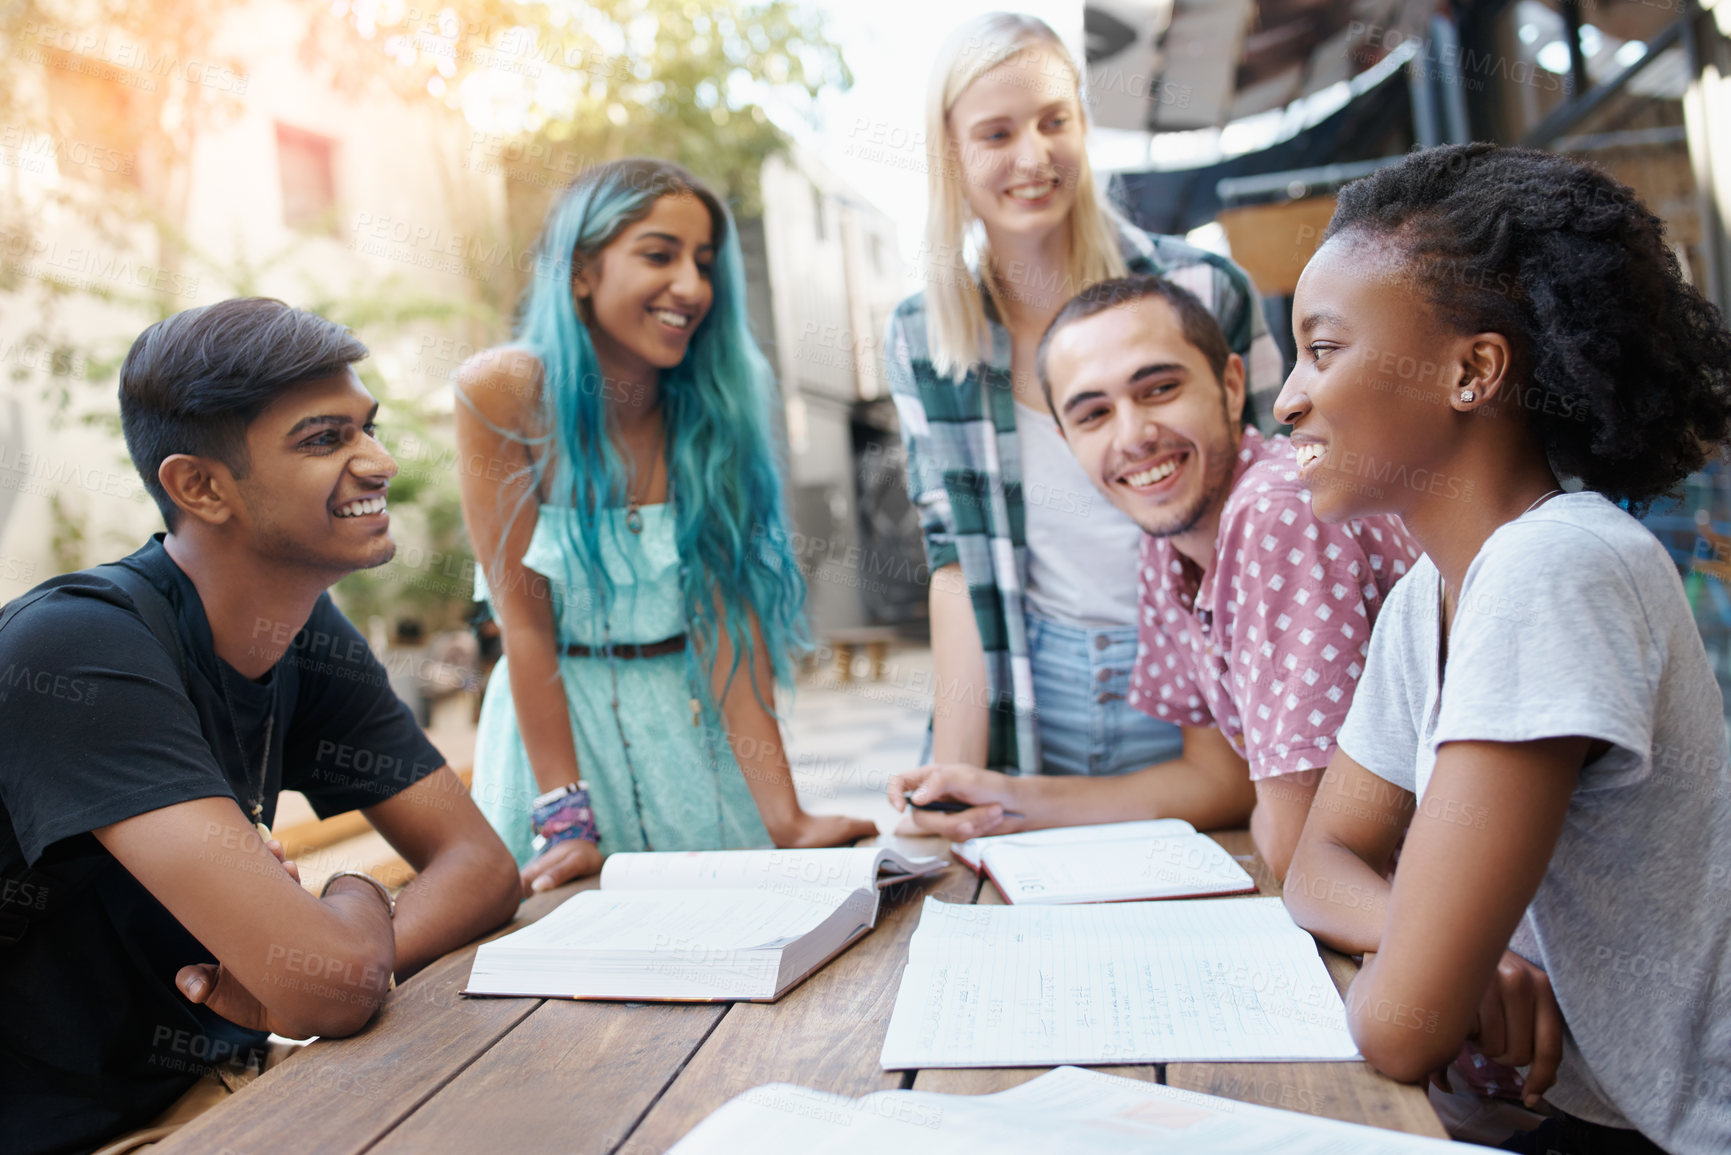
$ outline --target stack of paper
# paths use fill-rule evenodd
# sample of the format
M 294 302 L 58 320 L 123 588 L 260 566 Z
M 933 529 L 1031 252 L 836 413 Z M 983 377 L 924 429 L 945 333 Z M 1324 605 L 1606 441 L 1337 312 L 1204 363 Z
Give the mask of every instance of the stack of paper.
M 879 1092 L 856 1100 L 786 1084 L 763 1085 L 734 1098 L 702 1121 L 668 1155 L 807 1155 L 810 1151 L 834 1155 L 1049 1155 L 1119 1155 L 1126 1151 L 1227 1155 L 1464 1155 L 1469 1146 L 1352 1124 L 1062 1066 L 1020 1086 L 994 1094 L 970 1096 L 908 1091 Z
M 1004 907 L 947 904 L 926 898 L 880 1058 L 885 1069 L 1116 1064 L 1149 1062 L 1351 1060 L 1360 1057 L 1346 1027 L 1344 1006 L 1309 934 L 1297 927 L 1277 898 L 1210 899 L 1179 903 Z

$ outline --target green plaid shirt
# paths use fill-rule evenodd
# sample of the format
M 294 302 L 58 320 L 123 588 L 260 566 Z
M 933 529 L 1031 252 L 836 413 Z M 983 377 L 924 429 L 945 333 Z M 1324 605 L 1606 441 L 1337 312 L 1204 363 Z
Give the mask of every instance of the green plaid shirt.
M 1040 765 L 1024 610 L 1027 569 L 1022 468 L 1012 389 L 1010 332 L 994 318 L 990 322 L 992 350 L 990 364 L 976 363 L 961 382 L 937 376 L 931 361 L 924 293 L 903 300 L 887 325 L 886 368 L 906 448 L 909 491 L 919 512 L 931 571 L 959 562 L 973 604 L 986 659 L 989 744 L 987 767 L 1015 774 L 1037 774 Z M 1245 359 L 1252 409 L 1260 426 L 1272 431 L 1271 405 L 1283 382 L 1284 360 L 1266 327 L 1258 295 L 1245 272 L 1229 260 L 1174 238 L 1127 229 L 1120 240 L 1130 272 L 1162 275 L 1196 294 L 1221 322 L 1231 348 Z

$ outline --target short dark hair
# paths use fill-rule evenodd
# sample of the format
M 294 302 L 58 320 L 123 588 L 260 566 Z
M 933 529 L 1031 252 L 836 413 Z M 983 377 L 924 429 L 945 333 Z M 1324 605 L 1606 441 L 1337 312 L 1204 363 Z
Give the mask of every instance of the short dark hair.
M 1039 343 L 1036 359 L 1036 371 L 1049 409 L 1058 420 L 1047 370 L 1048 350 L 1055 334 L 1067 325 L 1114 308 L 1153 298 L 1165 300 L 1176 313 L 1185 340 L 1203 354 L 1217 382 L 1223 380 L 1231 350 L 1224 332 L 1216 318 L 1194 294 L 1169 280 L 1155 275 L 1139 274 L 1099 282 L 1083 290 L 1066 303 L 1049 324 Z
M 136 469 L 172 532 L 181 514 L 157 478 L 160 465 L 170 455 L 187 454 L 218 459 L 241 479 L 251 467 L 245 444 L 246 427 L 273 401 L 292 387 L 335 374 L 368 356 L 368 349 L 343 325 L 270 298 L 237 298 L 180 312 L 145 328 L 130 348 L 120 372 L 119 405 L 126 444 Z

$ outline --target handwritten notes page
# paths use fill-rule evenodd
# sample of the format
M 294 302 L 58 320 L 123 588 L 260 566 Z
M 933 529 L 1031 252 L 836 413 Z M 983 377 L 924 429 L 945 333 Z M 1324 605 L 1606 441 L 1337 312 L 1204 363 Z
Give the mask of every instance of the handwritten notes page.
M 880 1058 L 884 1069 L 1115 1064 L 1146 1062 L 1352 1060 L 1360 1057 L 1346 1027 L 1344 1007 L 1309 934 L 1295 925 L 1278 898 L 1247 898 L 1076 906 L 955 906 L 926 898 Z
M 984 1150 L 1007 1155 L 1044 1155 L 1055 1150 L 1083 1155 L 1117 1155 L 1128 1150 L 1182 1152 L 1192 1155 L 1436 1155 L 1467 1152 L 1464 1145 L 1290 1112 L 1063 1066 L 1008 1091 L 976 1096 L 886 1090 L 856 1100 L 783 1083 L 759 1087 L 734 1098 L 708 1117 L 671 1150 L 670 1155 L 720 1155 L 749 1150 L 758 1155 L 804 1155 L 815 1150 L 834 1155 L 976 1155 Z
M 1058 904 L 1198 897 L 1255 892 L 1255 882 L 1219 844 L 1204 834 L 1191 834 L 1058 844 L 1026 844 L 1013 835 L 1005 836 L 985 850 L 983 862 L 993 882 L 1011 905 Z

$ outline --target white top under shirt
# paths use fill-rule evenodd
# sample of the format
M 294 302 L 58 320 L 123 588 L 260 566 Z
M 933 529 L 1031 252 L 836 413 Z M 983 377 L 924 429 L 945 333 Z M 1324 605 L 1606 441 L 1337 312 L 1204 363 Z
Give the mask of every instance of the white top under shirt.
M 1066 444 L 1051 417 L 1017 401 L 1015 407 L 1021 454 L 1027 554 L 1027 604 L 1039 615 L 1067 625 L 1090 628 L 1133 626 L 1137 620 L 1138 558 L 1142 530 L 1096 489 Z
M 1425 557 L 1396 585 L 1373 630 L 1366 666 L 1338 740 L 1340 749 L 1372 773 L 1418 796 L 1421 816 L 1439 745 L 1455 741 L 1518 742 L 1573 735 L 1608 742 L 1611 750 L 1582 768 L 1547 870 L 1509 946 L 1547 971 L 1568 1028 L 1556 1085 L 1545 1097 L 1562 1110 L 1611 1126 L 1634 1126 L 1667 1151 L 1695 1155 L 1731 1151 L 1731 906 L 1731 778 L 1721 695 L 1676 570 L 1665 550 L 1644 526 L 1599 494 L 1585 491 L 1556 498 L 1494 531 L 1466 571 L 1448 641 L 1446 677 L 1438 680 L 1438 571 Z M 1459 822 L 1463 848 L 1472 846 L 1469 823 L 1438 808 L 1433 816 Z

